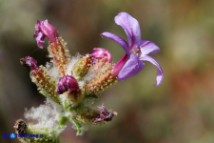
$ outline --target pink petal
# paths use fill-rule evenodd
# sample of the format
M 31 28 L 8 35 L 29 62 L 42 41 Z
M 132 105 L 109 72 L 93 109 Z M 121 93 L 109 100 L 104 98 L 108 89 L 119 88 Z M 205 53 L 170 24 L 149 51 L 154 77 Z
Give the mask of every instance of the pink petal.
M 38 20 L 35 26 L 35 30 L 34 37 L 36 39 L 37 45 L 40 47 L 38 48 L 42 48 L 42 47 L 44 43 L 45 37 L 47 37 L 48 38 L 50 42 L 56 42 L 56 40 L 58 36 L 57 30 L 56 29 L 53 25 L 48 22 L 48 20 Z

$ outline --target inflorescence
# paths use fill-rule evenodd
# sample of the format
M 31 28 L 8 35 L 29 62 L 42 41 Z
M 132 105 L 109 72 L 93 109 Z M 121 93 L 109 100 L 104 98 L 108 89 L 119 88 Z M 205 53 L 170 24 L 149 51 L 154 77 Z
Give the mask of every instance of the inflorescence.
M 17 121 L 14 127 L 17 134 L 33 133 L 36 134 L 44 134 L 44 138 L 34 139 L 20 138 L 20 142 L 57 142 L 59 135 L 65 128 L 70 121 L 79 135 L 83 132 L 84 125 L 92 125 L 101 124 L 112 120 L 112 118 L 118 114 L 114 111 L 107 109 L 103 104 L 98 107 L 93 107 L 91 100 L 93 101 L 99 97 L 101 92 L 111 85 L 118 81 L 126 79 L 136 74 L 144 68 L 144 61 L 152 62 L 157 68 L 156 85 L 160 85 L 163 78 L 163 72 L 160 66 L 150 55 L 159 51 L 159 47 L 152 42 L 141 39 L 141 31 L 138 21 L 126 12 L 120 12 L 115 18 L 115 23 L 123 28 L 128 40 L 126 41 L 121 37 L 109 32 L 104 32 L 100 35 L 116 42 L 124 49 L 125 53 L 123 57 L 116 63 L 112 62 L 111 52 L 103 48 L 94 48 L 92 52 L 83 56 L 78 54 L 78 55 L 71 57 L 65 42 L 59 35 L 55 27 L 47 20 L 41 20 L 36 23 L 34 37 L 37 43 L 38 47 L 42 49 L 46 38 L 48 39 L 49 43 L 48 47 L 47 47 L 51 61 L 45 66 L 39 65 L 33 57 L 27 56 L 20 60 L 21 64 L 29 67 L 31 80 L 35 83 L 38 88 L 39 92 L 47 98 L 46 103 L 36 108 L 33 108 L 25 112 L 25 118 L 30 121 L 27 123 L 21 119 Z

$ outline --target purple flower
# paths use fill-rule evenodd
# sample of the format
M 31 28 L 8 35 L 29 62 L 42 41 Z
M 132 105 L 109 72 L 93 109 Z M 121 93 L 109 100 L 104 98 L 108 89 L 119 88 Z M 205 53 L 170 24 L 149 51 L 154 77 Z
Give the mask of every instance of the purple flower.
M 102 105 L 98 107 L 99 111 L 99 115 L 93 122 L 94 124 L 105 121 L 111 121 L 114 116 L 116 113 L 112 112 L 113 111 L 109 111 L 104 107 L 106 106 Z
M 79 86 L 77 80 L 72 76 L 67 75 L 62 77 L 59 79 L 59 80 L 56 91 L 58 94 L 61 94 L 67 91 L 68 91 L 73 94 L 76 94 L 79 90 Z
M 53 25 L 48 22 L 48 20 L 38 20 L 35 26 L 35 30 L 34 37 L 36 40 L 37 44 L 39 48 L 43 48 L 43 46 L 45 38 L 46 36 L 49 40 L 49 41 L 54 43 L 54 41 L 55 43 L 58 36 L 57 30 L 56 29 Z
M 114 19 L 116 24 L 122 27 L 126 34 L 128 39 L 128 41 L 126 41 L 122 38 L 121 37 L 109 32 L 103 32 L 101 35 L 118 43 L 124 49 L 125 53 L 125 55 L 118 61 L 114 67 L 114 73 L 117 74 L 118 80 L 123 80 L 128 78 L 136 74 L 143 69 L 144 65 L 143 61 L 147 61 L 151 63 L 157 67 L 156 85 L 160 85 L 162 81 L 163 77 L 163 72 L 161 67 L 156 61 L 156 60 L 151 57 L 150 54 L 153 54 L 159 51 L 159 47 L 155 44 L 152 42 L 144 40 L 141 39 L 141 32 L 139 24 L 137 20 L 127 13 L 125 12 L 121 12 Z
M 20 63 L 23 65 L 31 68 L 31 70 L 35 70 L 38 69 L 37 62 L 35 59 L 29 56 L 27 56 L 25 57 L 21 59 L 20 58 Z
M 92 57 L 99 60 L 99 59 L 103 59 L 107 62 L 111 62 L 112 61 L 112 57 L 109 51 L 105 49 L 101 48 L 94 48 L 91 54 Z

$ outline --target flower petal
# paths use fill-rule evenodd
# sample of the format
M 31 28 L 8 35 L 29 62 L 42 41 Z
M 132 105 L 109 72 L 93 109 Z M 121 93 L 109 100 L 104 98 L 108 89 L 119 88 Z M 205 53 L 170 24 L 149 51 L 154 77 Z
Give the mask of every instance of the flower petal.
M 32 57 L 28 56 L 25 57 L 20 59 L 20 63 L 23 65 L 31 68 L 31 70 L 35 70 L 38 69 L 37 61 Z
M 104 37 L 112 40 L 119 44 L 125 51 L 127 54 L 128 50 L 128 43 L 122 38 L 121 37 L 109 32 L 102 32 L 104 33 L 100 33 L 102 34 L 100 35 Z
M 58 34 L 56 29 L 51 23 L 50 24 L 48 20 L 43 20 L 45 21 L 41 21 L 41 26 L 40 24 L 41 31 L 42 31 L 44 35 L 46 35 L 51 42 L 55 42 L 57 37 L 58 37 Z
M 38 32 L 35 37 L 38 47 L 42 49 L 43 47 L 43 45 L 45 41 L 43 40 L 45 40 L 45 36 L 40 32 Z
M 38 48 L 42 48 L 42 47 L 44 43 L 45 37 L 47 37 L 48 38 L 50 42 L 56 42 L 56 40 L 58 36 L 57 30 L 56 29 L 52 24 L 47 21 L 49 20 L 38 20 L 35 26 L 35 30 L 34 37 L 36 39 L 37 45 L 40 47 Z
M 143 57 L 149 54 L 153 54 L 159 52 L 160 50 L 158 46 L 154 43 L 150 41 L 142 41 L 141 45 L 140 46 L 141 53 L 141 57 Z
M 138 73 L 144 66 L 144 64 L 140 61 L 139 60 L 137 56 L 133 54 L 131 54 L 129 58 L 126 62 L 125 64 L 120 71 L 118 75 L 118 80 L 123 80 L 128 78 Z
M 137 20 L 127 13 L 125 12 L 121 12 L 116 16 L 115 17 L 115 23 L 123 28 L 128 38 L 128 42 L 130 47 L 132 47 L 134 43 L 140 41 L 141 37 L 141 32 L 139 24 Z
M 161 67 L 156 60 L 149 56 L 145 56 L 142 58 L 140 58 L 140 60 L 145 61 L 147 61 L 151 63 L 157 67 L 157 70 L 156 83 L 155 85 L 157 86 L 160 85 L 163 79 L 163 71 Z

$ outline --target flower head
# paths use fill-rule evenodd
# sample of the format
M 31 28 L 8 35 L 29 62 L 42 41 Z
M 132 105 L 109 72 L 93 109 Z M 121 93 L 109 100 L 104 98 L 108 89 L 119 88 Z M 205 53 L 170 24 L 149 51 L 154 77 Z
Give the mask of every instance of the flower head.
M 61 94 L 67 91 L 69 91 L 71 93 L 77 93 L 79 90 L 79 86 L 77 80 L 72 76 L 67 75 L 62 77 L 59 79 L 59 80 L 56 91 L 58 94 Z
M 111 62 L 112 61 L 112 57 L 110 52 L 108 50 L 101 48 L 94 48 L 91 54 L 92 57 L 99 60 L 99 59 L 103 59 L 107 62 Z
M 57 30 L 56 29 L 52 24 L 47 21 L 49 20 L 38 20 L 35 26 L 35 30 L 34 37 L 36 40 L 37 44 L 39 48 L 42 48 L 44 43 L 45 38 L 46 36 L 49 40 L 49 41 L 54 43 L 54 41 L 55 43 L 58 36 Z
M 156 61 L 156 60 L 151 57 L 150 54 L 153 54 L 159 51 L 159 47 L 155 44 L 152 42 L 146 40 L 142 40 L 141 37 L 141 32 L 139 24 L 137 20 L 127 13 L 125 12 L 120 12 L 115 18 L 115 23 L 120 26 L 122 27 L 126 34 L 128 39 L 128 41 L 126 41 L 122 38 L 121 37 L 109 32 L 103 32 L 101 35 L 118 43 L 124 49 L 125 53 L 125 55 L 118 61 L 114 67 L 114 73 L 117 74 L 118 80 L 123 80 L 128 78 L 136 74 L 143 69 L 144 65 L 143 61 L 147 61 L 151 63 L 157 67 L 156 85 L 160 85 L 162 81 L 163 77 L 163 72 L 161 67 Z
M 27 56 L 25 57 L 21 59 L 20 58 L 20 63 L 23 65 L 31 68 L 31 70 L 34 70 L 38 68 L 37 62 L 33 57 Z

